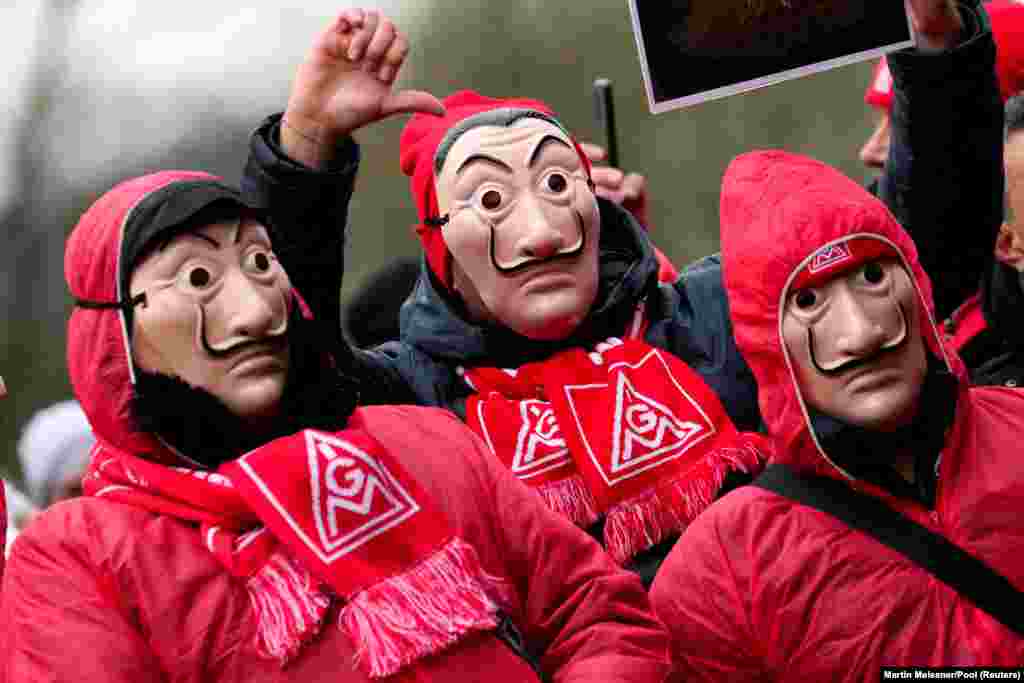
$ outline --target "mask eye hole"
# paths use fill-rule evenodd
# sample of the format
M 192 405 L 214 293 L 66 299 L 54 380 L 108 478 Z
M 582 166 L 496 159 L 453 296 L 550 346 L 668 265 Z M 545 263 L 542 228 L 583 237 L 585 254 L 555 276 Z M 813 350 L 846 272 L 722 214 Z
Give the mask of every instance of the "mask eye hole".
M 262 249 L 249 252 L 246 256 L 244 262 L 244 267 L 251 272 L 262 274 L 266 274 L 271 270 L 274 257 L 267 251 Z
M 196 289 L 204 289 L 209 286 L 212 281 L 212 275 L 208 269 L 204 267 L 194 267 L 188 271 L 188 284 Z
M 491 189 L 484 192 L 480 200 L 482 205 L 486 210 L 493 211 L 498 209 L 502 204 L 503 199 L 501 193 L 496 190 Z
M 885 272 L 881 264 L 875 261 L 866 263 L 862 271 L 864 279 L 870 284 L 878 284 L 884 280 Z
M 808 310 L 814 307 L 818 299 L 816 292 L 809 289 L 801 289 L 794 294 L 792 301 L 797 308 L 803 310 Z
M 565 176 L 560 173 L 551 173 L 547 179 L 547 185 L 549 190 L 555 193 L 561 193 L 565 191 L 568 186 L 568 182 Z

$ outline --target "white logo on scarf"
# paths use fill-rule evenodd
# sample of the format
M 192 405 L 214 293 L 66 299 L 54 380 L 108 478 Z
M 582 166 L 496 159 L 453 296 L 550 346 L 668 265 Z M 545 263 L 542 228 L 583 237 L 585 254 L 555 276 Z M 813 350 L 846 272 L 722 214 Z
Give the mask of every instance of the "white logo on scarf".
M 676 380 L 666 362 L 656 349 L 649 352 L 637 363 L 618 362 L 608 366 L 609 373 L 620 370 L 617 374 L 615 406 L 612 429 L 612 452 L 608 454 L 596 454 L 586 431 L 582 427 L 581 413 L 584 393 L 603 392 L 609 387 L 607 383 L 565 386 L 570 409 L 574 414 L 587 453 L 607 485 L 613 486 L 677 458 L 716 433 L 715 427 L 697 402 Z M 681 416 L 663 403 L 638 391 L 629 379 L 626 370 L 640 370 L 651 360 L 656 367 L 648 369 L 663 375 L 658 384 L 679 395 L 667 396 L 687 414 Z
M 626 375 L 619 373 L 616 396 L 615 430 L 610 465 L 613 474 L 639 466 L 668 452 L 682 448 L 691 439 L 706 429 L 696 422 L 682 420 L 675 416 L 669 408 L 637 391 Z
M 551 406 L 548 402 L 534 399 L 520 401 L 521 426 L 517 438 L 516 449 L 511 469 L 519 478 L 526 479 L 565 465 L 571 462 L 568 450 Z
M 410 495 L 382 464 L 368 454 L 343 440 L 310 430 L 305 430 L 306 440 L 311 479 L 313 514 L 322 551 L 320 555 L 328 564 L 345 555 L 418 512 L 420 507 Z
M 814 256 L 808 268 L 809 272 L 813 274 L 819 272 L 836 264 L 850 259 L 851 255 L 848 248 L 845 244 L 840 243 L 825 247 L 818 251 Z

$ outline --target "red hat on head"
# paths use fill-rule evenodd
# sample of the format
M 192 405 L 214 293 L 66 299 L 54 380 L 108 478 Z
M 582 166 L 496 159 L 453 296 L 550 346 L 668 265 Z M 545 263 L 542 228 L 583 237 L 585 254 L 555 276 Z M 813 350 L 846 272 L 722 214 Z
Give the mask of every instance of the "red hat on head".
M 997 77 L 1002 97 L 1004 101 L 1024 90 L 1024 3 L 1020 0 L 994 0 L 983 5 L 990 18 L 993 35 L 997 50 L 996 67 Z M 877 64 L 870 84 L 865 93 L 865 103 L 878 108 L 891 109 L 893 82 L 884 56 Z
M 803 269 L 796 276 L 791 287 L 795 290 L 822 286 L 834 278 L 873 260 L 889 258 L 899 260 L 899 254 L 890 244 L 871 238 L 855 237 L 844 241 L 829 244 L 818 251 Z
M 462 121 L 480 113 L 502 109 L 522 109 L 535 111 L 557 121 L 553 111 L 544 103 L 538 100 L 522 98 L 503 99 L 486 97 L 470 90 L 463 90 L 442 100 L 447 112 L 442 116 L 415 114 L 403 130 L 400 141 L 400 162 L 403 173 L 410 177 L 410 185 L 420 220 L 416 230 L 424 249 L 428 265 L 441 282 L 447 286 L 451 284 L 450 254 L 445 244 L 439 225 L 427 221 L 439 218 L 434 169 L 436 152 L 449 130 Z M 576 141 L 570 136 L 584 165 L 588 178 L 591 174 L 589 161 Z

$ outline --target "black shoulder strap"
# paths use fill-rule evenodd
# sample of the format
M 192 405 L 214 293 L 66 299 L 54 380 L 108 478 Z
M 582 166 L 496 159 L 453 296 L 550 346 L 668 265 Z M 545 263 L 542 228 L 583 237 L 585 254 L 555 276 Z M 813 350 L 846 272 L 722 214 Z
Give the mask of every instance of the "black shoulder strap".
M 767 467 L 761 476 L 754 480 L 754 485 L 831 515 L 849 526 L 874 538 L 883 544 L 899 552 L 1009 628 L 1024 637 L 1024 593 L 1019 591 L 1003 576 L 944 537 L 933 532 L 892 509 L 879 499 L 857 492 L 840 481 L 825 477 L 799 475 L 787 466 L 774 464 Z

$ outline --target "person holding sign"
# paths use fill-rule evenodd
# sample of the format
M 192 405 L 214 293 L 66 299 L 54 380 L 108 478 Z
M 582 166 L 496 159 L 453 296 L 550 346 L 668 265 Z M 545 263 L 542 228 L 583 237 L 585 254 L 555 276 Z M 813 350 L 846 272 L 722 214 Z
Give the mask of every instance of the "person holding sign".
M 1024 436 L 1024 392 L 1002 388 L 969 388 L 963 362 L 944 345 L 933 315 L 929 284 L 911 239 L 882 204 L 857 184 L 821 162 L 783 152 L 758 152 L 740 156 L 727 168 L 722 187 L 722 241 L 726 284 L 738 345 L 757 375 L 762 409 L 776 451 L 773 463 L 755 483 L 724 498 L 692 524 L 667 559 L 650 592 L 657 612 L 671 632 L 679 681 L 878 681 L 881 666 L 1021 666 L 1024 662 L 1024 568 L 1018 559 L 1024 536 L 1024 475 L 1015 446 Z

